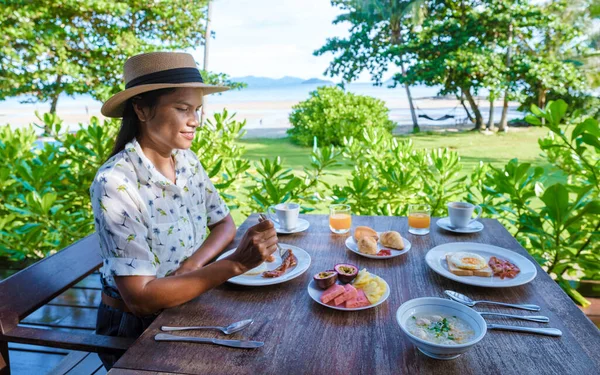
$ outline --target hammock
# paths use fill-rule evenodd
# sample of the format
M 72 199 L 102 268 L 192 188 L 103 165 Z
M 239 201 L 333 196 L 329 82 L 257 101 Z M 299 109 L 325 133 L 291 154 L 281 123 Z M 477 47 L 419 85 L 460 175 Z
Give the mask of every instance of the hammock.
M 429 116 L 425 114 L 418 115 L 419 118 L 424 118 L 433 121 L 440 121 L 456 118 L 454 117 L 456 116 L 447 114 L 441 117 L 436 119 Z
M 438 118 L 433 118 L 426 114 L 417 106 L 417 110 L 422 113 L 418 115 L 419 118 L 423 118 L 427 119 L 431 121 L 443 121 L 449 119 L 454 119 L 456 116 L 453 114 L 446 114 Z M 450 113 L 455 113 L 458 106 L 457 104 L 453 109 L 450 110 Z

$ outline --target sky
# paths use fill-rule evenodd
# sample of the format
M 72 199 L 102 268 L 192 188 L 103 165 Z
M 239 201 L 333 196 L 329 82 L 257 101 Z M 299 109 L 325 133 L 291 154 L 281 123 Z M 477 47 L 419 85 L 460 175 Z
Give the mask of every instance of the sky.
M 213 0 L 212 29 L 215 35 L 209 47 L 209 71 L 225 73 L 232 77 L 238 77 L 250 75 L 275 78 L 280 78 L 287 75 L 303 78 L 327 78 L 323 74 L 332 58 L 332 54 L 316 57 L 312 52 L 324 45 L 328 37 L 341 36 L 348 36 L 348 24 L 335 25 L 331 23 L 340 12 L 338 8 L 333 7 L 329 0 Z M 192 52 L 199 63 L 203 62 L 203 47 Z M 369 81 L 369 74 L 364 74 L 358 81 Z

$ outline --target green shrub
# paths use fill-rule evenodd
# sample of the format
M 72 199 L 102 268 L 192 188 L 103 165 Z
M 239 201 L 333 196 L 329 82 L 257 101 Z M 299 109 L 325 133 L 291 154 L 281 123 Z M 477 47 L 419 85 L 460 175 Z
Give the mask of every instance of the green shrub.
M 342 146 L 344 137 L 356 137 L 365 129 L 380 129 L 390 134 L 395 125 L 388 117 L 388 110 L 382 100 L 346 92 L 335 85 L 334 87 L 320 87 L 315 91 L 311 92 L 309 99 L 294 106 L 289 118 L 292 127 L 287 132 L 293 141 L 301 145 L 308 146 L 312 145 L 315 136 L 320 144 L 326 146 L 333 145 Z

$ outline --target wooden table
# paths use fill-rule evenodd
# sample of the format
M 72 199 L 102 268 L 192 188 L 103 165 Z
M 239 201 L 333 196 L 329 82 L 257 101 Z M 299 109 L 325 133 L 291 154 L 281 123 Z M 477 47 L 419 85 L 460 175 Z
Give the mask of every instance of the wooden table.
M 331 234 L 326 215 L 301 215 L 312 224 L 306 232 L 290 235 L 279 235 L 280 242 L 302 247 L 311 255 L 312 264 L 306 273 L 286 283 L 263 287 L 244 287 L 227 283 L 181 306 L 164 311 L 123 356 L 110 374 L 152 374 L 159 372 L 190 374 L 361 374 L 435 373 L 456 374 L 598 374 L 600 367 L 600 332 L 559 287 L 537 264 L 497 220 L 483 219 L 485 229 L 477 234 L 457 235 L 441 230 L 432 222 L 430 235 L 417 236 L 407 233 L 407 218 L 353 216 L 353 225 L 367 225 L 380 231 L 397 230 L 412 243 L 412 248 L 407 254 L 387 260 L 372 260 L 350 252 L 343 244 L 347 236 Z M 549 326 L 563 330 L 562 338 L 490 330 L 484 339 L 464 355 L 450 362 L 431 359 L 420 353 L 402 333 L 395 319 L 396 310 L 403 302 L 417 297 L 432 296 L 444 297 L 444 289 L 452 289 L 474 298 L 537 304 L 543 308 L 540 313 L 550 318 Z M 433 272 L 425 263 L 425 254 L 430 249 L 445 242 L 479 242 L 508 248 L 529 258 L 538 268 L 538 276 L 530 283 L 519 287 L 495 289 L 469 286 L 449 280 Z M 349 312 L 336 311 L 317 304 L 308 295 L 307 286 L 315 273 L 328 269 L 341 262 L 351 262 L 384 278 L 391 287 L 390 298 L 380 306 L 363 311 Z M 211 345 L 187 343 L 155 342 L 153 338 L 161 325 L 222 325 L 253 317 L 254 325 L 227 338 L 265 341 L 265 347 L 253 350 L 243 350 Z M 230 248 L 236 245 L 247 228 L 257 222 L 257 215 L 252 215 L 239 229 L 236 239 Z M 536 326 L 544 324 L 512 320 L 493 319 L 498 322 L 516 325 Z M 215 332 L 197 331 L 180 334 L 204 337 L 223 337 Z M 481 305 L 479 311 L 516 312 L 514 310 Z

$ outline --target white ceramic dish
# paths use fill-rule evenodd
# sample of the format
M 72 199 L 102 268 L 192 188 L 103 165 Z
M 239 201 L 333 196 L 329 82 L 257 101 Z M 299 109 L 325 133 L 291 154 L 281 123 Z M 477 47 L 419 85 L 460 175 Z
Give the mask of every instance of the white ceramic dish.
M 301 275 L 308 269 L 311 263 L 311 257 L 306 251 L 298 247 L 282 243 L 278 244 L 285 250 L 290 248 L 298 261 L 296 266 L 285 273 L 281 276 L 276 278 L 268 278 L 262 277 L 262 274 L 254 275 L 239 275 L 228 280 L 230 283 L 249 286 L 261 286 L 278 284 L 288 281 Z M 267 263 L 267 270 L 272 270 L 278 267 L 281 263 L 281 258 L 276 255 L 276 260 L 271 263 Z M 235 248 L 222 254 L 218 259 L 219 260 L 228 256 L 236 250 Z
M 355 308 L 347 308 L 328 305 L 321 302 L 320 297 L 324 291 L 322 289 L 318 288 L 315 281 L 312 279 L 307 288 L 308 292 L 310 296 L 313 300 L 321 305 L 325 306 L 332 309 L 344 311 L 355 311 L 369 309 L 377 306 L 381 304 L 386 301 L 390 294 L 390 288 L 386 281 L 384 280 L 386 286 L 386 290 L 380 300 L 374 304 L 367 306 Z M 343 285 L 338 280 L 337 284 Z
M 396 319 L 402 331 L 415 346 L 424 354 L 432 358 L 444 360 L 450 360 L 458 357 L 482 340 L 487 331 L 487 324 L 480 314 L 468 307 L 452 300 L 434 297 L 425 297 L 410 300 L 403 303 L 398 309 L 396 313 Z M 468 342 L 463 344 L 451 345 L 438 344 L 423 340 L 410 333 L 407 328 L 407 323 L 414 315 L 431 314 L 451 316 L 455 316 L 468 324 L 475 332 L 473 339 Z
M 407 253 L 411 248 L 411 243 L 404 237 L 402 237 L 405 246 L 403 250 L 397 250 L 386 247 L 381 245 L 379 241 L 377 243 L 378 252 L 383 249 L 387 249 L 391 250 L 391 256 L 381 256 L 366 254 L 359 252 L 357 244 L 353 236 L 349 236 L 345 242 L 346 247 L 351 251 L 361 256 L 373 259 L 387 259 L 395 257 Z M 377 232 L 378 236 L 380 236 L 382 232 Z
M 274 222 L 274 226 L 275 228 L 277 233 L 282 234 L 289 234 L 298 233 L 306 230 L 310 227 L 310 223 L 306 220 L 304 219 L 298 218 L 297 224 L 295 228 L 291 230 L 289 230 L 281 228 L 279 224 L 275 223 Z
M 533 280 L 537 274 L 537 269 L 533 263 L 523 256 L 513 251 L 503 248 L 486 244 L 463 242 L 449 243 L 435 247 L 428 251 L 425 258 L 426 262 L 431 269 L 442 276 L 461 283 L 477 286 L 498 288 L 505 287 L 512 287 L 525 284 Z M 467 276 L 458 276 L 450 272 L 446 260 L 446 254 L 460 251 L 469 252 L 478 254 L 485 258 L 487 263 L 492 255 L 507 260 L 516 265 L 521 270 L 514 279 L 508 278 L 502 279 L 496 276 L 489 277 Z
M 470 223 L 467 227 L 461 228 L 456 228 L 451 225 L 449 217 L 445 217 L 436 221 L 436 225 L 441 228 L 450 232 L 466 234 L 475 233 L 482 231 L 484 229 L 484 225 L 478 221 L 474 221 Z

